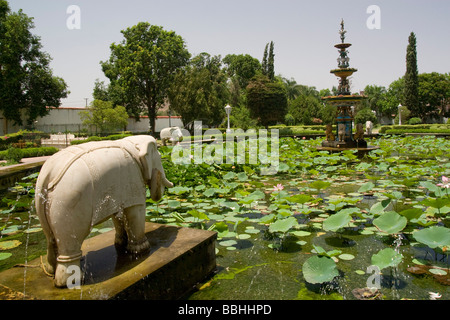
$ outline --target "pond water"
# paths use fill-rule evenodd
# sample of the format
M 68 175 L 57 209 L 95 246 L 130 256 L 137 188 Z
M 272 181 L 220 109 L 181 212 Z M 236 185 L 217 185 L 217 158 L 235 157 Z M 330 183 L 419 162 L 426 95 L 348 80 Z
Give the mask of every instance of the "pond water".
M 447 249 L 450 243 L 448 234 L 450 206 L 448 188 L 437 187 L 443 176 L 450 176 L 449 140 L 425 137 L 421 138 L 390 138 L 371 141 L 371 145 L 378 145 L 381 149 L 360 160 L 351 151 L 333 155 L 315 150 L 322 140 L 280 139 L 280 169 L 277 175 L 269 176 L 259 175 L 258 165 L 176 165 L 170 162 L 171 147 L 161 148 L 166 174 L 175 185 L 158 204 L 148 198 L 147 221 L 214 230 L 218 232 L 218 240 L 216 244 L 217 272 L 198 286 L 196 291 L 184 298 L 193 300 L 216 299 L 343 299 L 350 300 L 359 298 L 365 294 L 367 298 L 398 299 L 429 299 L 433 292 L 442 299 L 450 299 L 449 281 L 450 265 Z M 9 193 L 3 195 L 0 216 L 0 271 L 25 262 L 45 254 L 45 240 L 36 217 L 31 209 L 36 175 L 32 175 Z M 444 237 L 435 247 L 424 240 L 416 240 L 416 232 L 427 229 L 442 232 Z M 329 269 L 322 272 L 322 265 L 316 265 L 317 273 L 310 274 L 313 257 L 319 257 L 321 262 L 326 261 Z M 112 223 L 108 222 L 95 227 L 91 236 L 111 230 Z M 327 271 L 335 275 L 326 281 L 310 280 L 326 276 Z M 391 254 L 390 260 L 378 262 L 383 253 Z M 368 286 L 378 287 L 378 291 L 362 291 Z M 14 247 L 1 247 L 5 242 Z

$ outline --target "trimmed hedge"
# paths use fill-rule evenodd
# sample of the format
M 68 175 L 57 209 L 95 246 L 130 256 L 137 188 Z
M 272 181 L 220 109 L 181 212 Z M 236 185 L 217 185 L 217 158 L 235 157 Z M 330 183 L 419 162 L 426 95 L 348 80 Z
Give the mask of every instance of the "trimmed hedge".
M 413 130 L 407 129 L 403 130 L 399 129 L 392 129 L 390 130 L 385 130 L 384 134 L 396 134 L 415 133 L 433 133 L 440 134 L 438 133 L 450 134 L 450 129 L 417 129 Z
M 412 133 L 417 132 L 417 133 L 424 132 L 426 131 L 420 131 L 423 130 L 429 130 L 425 132 L 428 133 L 441 133 L 438 131 L 445 130 L 450 130 L 450 125 L 446 124 L 420 124 L 418 125 L 401 125 L 383 126 L 380 128 L 379 133 L 389 133 L 386 131 L 393 130 L 398 130 Z
M 21 130 L 21 131 L 3 136 L 0 136 L 0 150 L 6 150 L 11 147 L 12 144 L 21 144 L 26 145 L 29 143 L 40 145 L 42 138 L 49 138 L 50 135 L 46 133 L 38 131 L 25 131 Z
M 11 160 L 20 161 L 20 159 L 16 160 L 21 156 L 20 158 L 29 158 L 34 157 L 47 156 L 52 155 L 59 151 L 59 149 L 54 147 L 40 147 L 38 148 L 28 148 L 24 149 L 12 148 L 8 148 L 10 149 L 4 151 L 0 151 L 0 160 Z
M 116 140 L 122 139 L 126 137 L 133 135 L 131 134 L 114 134 L 106 137 L 92 136 L 84 140 L 75 140 L 71 141 L 71 145 L 76 145 L 94 141 Z

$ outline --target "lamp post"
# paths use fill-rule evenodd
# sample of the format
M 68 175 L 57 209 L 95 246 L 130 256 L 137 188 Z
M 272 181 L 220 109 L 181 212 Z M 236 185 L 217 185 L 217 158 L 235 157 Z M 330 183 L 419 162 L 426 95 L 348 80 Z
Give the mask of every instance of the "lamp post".
M 225 110 L 227 114 L 228 120 L 228 124 L 226 132 L 229 133 L 231 132 L 230 125 L 230 115 L 232 107 L 229 105 L 228 104 L 225 108 Z
M 403 106 L 400 104 L 398 106 L 399 120 L 399 125 L 402 125 L 401 118 L 401 109 L 399 109 Z

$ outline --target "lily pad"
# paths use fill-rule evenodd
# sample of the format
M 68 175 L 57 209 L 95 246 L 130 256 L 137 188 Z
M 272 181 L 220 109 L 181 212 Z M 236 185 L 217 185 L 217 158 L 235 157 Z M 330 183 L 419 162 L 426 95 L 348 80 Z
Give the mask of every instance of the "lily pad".
M 418 241 L 430 247 L 430 248 L 443 247 L 445 246 L 450 247 L 450 229 L 445 227 L 437 226 L 433 226 L 414 232 L 413 234 L 414 238 Z
M 444 276 L 448 274 L 447 273 L 446 271 L 442 269 L 430 268 L 428 271 L 433 274 L 438 275 Z
M 232 246 L 237 244 L 237 241 L 233 240 L 224 240 L 226 241 L 221 241 L 220 240 L 219 245 L 226 247 Z
M 313 284 L 320 283 L 328 282 L 332 281 L 335 277 L 339 275 L 336 264 L 332 259 L 324 256 L 314 256 L 305 261 L 302 271 L 306 281 Z
M 358 191 L 359 193 L 363 193 L 369 191 L 373 189 L 375 185 L 371 182 L 368 182 L 366 183 L 359 188 Z
M 382 231 L 389 234 L 397 234 L 406 227 L 407 222 L 407 218 L 400 215 L 394 211 L 388 211 L 383 214 L 377 218 L 373 220 L 373 224 Z
M 298 231 L 294 231 L 290 233 L 298 237 L 303 237 L 311 235 L 311 233 L 307 231 L 300 230 Z
M 3 260 L 7 259 L 12 256 L 12 253 L 0 253 L 0 261 Z
M 396 252 L 394 249 L 390 248 L 386 248 L 386 249 L 381 250 L 376 254 L 373 255 L 371 259 L 372 265 L 374 265 L 378 266 L 381 270 L 387 267 L 394 267 L 398 265 L 402 260 L 403 256 L 402 254 Z
M 293 217 L 291 217 L 284 219 L 280 219 L 276 221 L 269 226 L 269 231 L 272 233 L 276 232 L 280 232 L 284 233 L 286 232 L 293 227 L 297 225 L 298 225 L 298 223 L 297 219 Z
M 17 247 L 23 243 L 17 240 L 10 240 L 8 241 L 4 241 L 0 242 L 0 250 L 7 250 L 12 249 L 16 247 Z
M 343 227 L 347 226 L 348 224 L 352 219 L 350 215 L 346 212 L 339 212 L 333 215 L 332 215 L 326 219 L 323 223 L 323 229 L 326 231 L 332 231 L 334 232 Z
M 338 256 L 340 258 L 338 259 L 344 260 L 348 260 L 346 261 L 352 260 L 356 257 L 355 256 L 351 254 L 342 254 Z

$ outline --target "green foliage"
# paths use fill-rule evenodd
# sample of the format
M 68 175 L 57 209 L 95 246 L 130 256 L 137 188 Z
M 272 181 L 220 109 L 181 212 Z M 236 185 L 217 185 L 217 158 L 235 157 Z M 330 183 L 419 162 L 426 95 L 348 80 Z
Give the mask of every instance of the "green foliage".
M 34 27 L 33 18 L 28 17 L 22 10 L 11 12 L 7 2 L 1 1 L 2 11 L 0 18 L 0 108 L 5 118 L 23 126 L 22 114 L 26 115 L 26 124 L 30 125 L 38 116 L 44 116 L 48 114 L 47 106 L 60 107 L 61 99 L 67 97 L 68 93 L 67 86 L 63 79 L 53 76 L 50 66 L 51 57 L 47 53 L 43 52 L 39 37 L 30 32 Z
M 370 108 L 364 108 L 360 110 L 359 110 L 355 116 L 354 120 L 356 124 L 360 123 L 365 125 L 366 121 L 370 121 L 375 124 L 378 122 L 377 118 Z
M 10 163 L 19 163 L 20 161 L 23 157 L 23 153 L 21 149 L 12 147 L 7 150 L 5 155 L 4 158 L 5 159 Z
M 287 112 L 287 100 L 285 87 L 281 83 L 275 82 L 271 82 L 266 76 L 258 76 L 251 81 L 247 87 L 247 105 L 250 111 L 252 118 L 257 119 L 258 123 L 266 127 L 277 124 L 277 122 L 282 122 Z
M 423 229 L 419 230 L 413 233 L 414 238 L 418 241 L 432 248 L 441 247 L 445 247 L 450 248 L 450 229 L 440 226 L 433 226 Z
M 125 108 L 122 106 L 116 106 L 114 107 L 112 102 L 99 100 L 94 100 L 88 108 L 84 111 L 79 112 L 80 116 L 83 121 L 83 125 L 88 126 L 94 125 L 98 129 L 100 133 L 105 132 L 110 132 L 122 129 L 124 129 L 128 123 L 128 115 Z
M 322 106 L 318 98 L 311 95 L 300 95 L 290 103 L 288 108 L 289 114 L 291 114 L 294 119 L 296 124 L 310 125 L 314 125 L 313 119 L 322 117 L 320 113 Z
M 44 156 L 48 156 L 53 154 L 59 151 L 56 147 L 39 147 L 37 148 L 24 148 L 26 149 L 10 148 L 5 151 L 0 151 L 0 160 L 6 160 L 18 163 L 23 158 L 27 158 Z
M 320 283 L 328 282 L 332 281 L 335 277 L 339 275 L 336 264 L 331 258 L 324 256 L 314 256 L 305 261 L 302 269 L 304 278 L 308 282 L 313 284 Z
M 227 85 L 227 78 L 225 73 L 221 68 L 220 56 L 211 57 L 208 53 L 202 53 L 193 58 L 188 66 L 180 70 L 176 75 L 168 91 L 168 95 L 171 107 L 175 111 L 182 117 L 183 123 L 188 124 L 196 120 L 201 120 L 204 125 L 213 126 L 217 126 L 221 124 L 225 117 L 225 112 L 224 107 L 227 103 L 229 99 L 229 91 Z
M 382 270 L 388 267 L 395 267 L 402 261 L 403 257 L 403 255 L 399 253 L 397 253 L 394 249 L 390 248 L 386 248 L 381 250 L 376 254 L 372 255 L 371 261 L 373 265 L 377 266 Z
M 176 71 L 187 64 L 190 57 L 183 38 L 172 31 L 166 31 L 160 26 L 151 25 L 146 22 L 141 22 L 136 25 L 121 31 L 124 38 L 120 44 L 111 44 L 111 55 L 109 61 L 101 62 L 103 71 L 113 87 L 112 92 L 117 93 L 122 99 L 121 104 L 125 106 L 129 114 L 138 117 L 142 111 L 146 111 L 149 117 L 151 133 L 155 133 L 155 123 L 157 111 L 164 103 L 167 96 L 167 92 L 173 80 Z
M 422 122 L 422 120 L 421 119 L 417 117 L 412 117 L 414 118 L 410 118 L 408 121 L 409 126 L 410 125 L 414 125 L 421 124 Z
M 417 61 L 416 40 L 416 36 L 412 31 L 408 40 L 408 44 L 406 58 L 406 71 L 404 79 L 405 79 L 404 96 L 403 104 L 407 106 L 410 111 L 411 111 L 413 116 L 418 117 L 423 117 L 424 115 L 422 112 L 419 101 L 419 85 L 418 72 Z
M 71 141 L 71 145 L 76 145 L 94 141 L 116 140 L 122 139 L 126 137 L 132 135 L 127 133 L 126 133 L 124 134 L 115 134 L 104 137 L 94 136 L 92 136 L 86 139 L 82 140 L 75 140 Z
M 380 230 L 386 233 L 391 234 L 397 234 L 405 228 L 407 224 L 407 218 L 404 217 L 393 211 L 387 211 L 377 218 L 373 220 L 373 224 Z
M 229 54 L 224 57 L 222 61 L 225 66 L 224 70 L 230 78 L 236 78 L 240 88 L 245 89 L 252 78 L 261 72 L 261 65 L 259 61 L 248 54 L 244 55 L 243 54 L 237 55 L 233 54 Z

